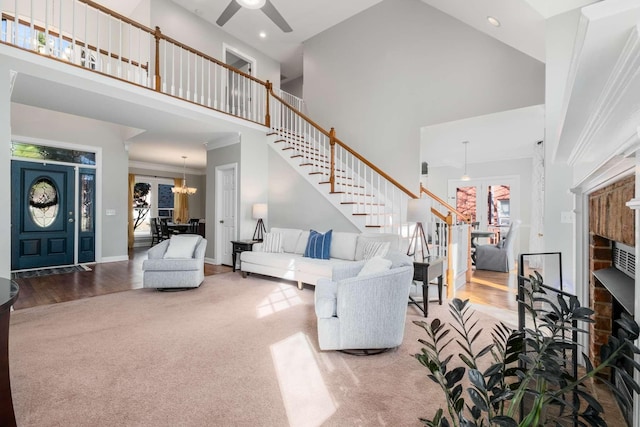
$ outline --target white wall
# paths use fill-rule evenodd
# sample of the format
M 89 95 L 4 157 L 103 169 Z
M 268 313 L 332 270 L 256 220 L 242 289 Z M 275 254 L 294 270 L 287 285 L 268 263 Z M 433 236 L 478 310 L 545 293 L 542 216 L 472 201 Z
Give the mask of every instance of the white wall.
M 290 94 L 303 99 L 303 78 L 302 76 L 295 79 L 289 81 L 284 84 L 282 84 L 281 89 L 285 91 Z
M 305 42 L 304 61 L 304 97 L 311 117 L 325 128 L 335 127 L 339 138 L 365 156 L 408 188 L 417 191 L 420 171 L 420 128 L 429 125 L 537 104 L 544 103 L 544 64 L 446 15 L 418 0 L 386 0 Z
M 269 174 L 268 151 L 267 138 L 264 132 L 250 130 L 242 131 L 241 138 L 241 161 L 239 174 L 240 180 L 240 191 L 238 219 L 240 239 L 248 239 L 252 238 L 256 223 L 252 216 L 252 206 L 256 203 L 268 203 Z
M 97 186 L 101 188 L 102 198 L 97 203 L 102 209 L 96 211 L 97 221 L 101 226 L 102 234 L 96 238 L 101 240 L 101 256 L 107 260 L 128 259 L 127 244 L 128 203 L 127 199 L 128 173 L 128 156 L 125 150 L 120 126 L 108 123 L 43 109 L 12 103 L 11 120 L 12 134 L 47 141 L 98 147 L 102 148 L 102 179 L 98 176 Z M 109 209 L 115 210 L 116 215 L 110 216 L 104 215 L 104 211 Z
M 576 30 L 580 15 L 580 9 L 550 18 L 546 22 L 546 52 L 547 58 L 546 64 L 545 152 L 544 245 L 545 251 L 558 251 L 562 252 L 563 268 L 563 278 L 568 288 L 573 289 L 574 279 L 575 238 L 573 224 L 560 222 L 561 212 L 571 212 L 574 208 L 573 203 L 573 197 L 569 190 L 572 185 L 572 169 L 564 163 L 555 161 L 554 156 L 559 141 L 560 117 L 570 63 L 572 56 Z
M 516 248 L 516 253 L 525 252 L 529 251 L 529 235 L 531 220 L 531 215 L 532 167 L 532 158 L 524 158 L 522 159 L 511 159 L 507 161 L 498 161 L 482 163 L 474 163 L 468 164 L 467 172 L 474 179 L 481 179 L 485 177 L 516 176 L 519 178 L 520 188 L 520 219 L 522 222 L 519 234 L 519 248 Z M 455 200 L 447 200 L 448 184 L 449 180 L 459 180 L 461 172 L 459 168 L 446 166 L 448 167 L 429 167 L 428 188 L 442 199 L 455 207 Z
M 269 220 L 266 228 L 277 227 L 308 229 L 312 228 L 322 232 L 332 229 L 337 231 L 358 232 L 360 231 L 319 193 L 310 183 L 300 176 L 300 171 L 294 169 L 276 153 L 270 148 L 269 153 Z
M 257 78 L 264 80 L 269 80 L 278 88 L 280 84 L 280 64 L 264 54 L 240 41 L 219 28 L 181 7 L 169 0 L 151 0 L 151 25 L 160 27 L 162 33 L 180 42 L 222 61 L 223 43 L 233 47 L 257 60 Z

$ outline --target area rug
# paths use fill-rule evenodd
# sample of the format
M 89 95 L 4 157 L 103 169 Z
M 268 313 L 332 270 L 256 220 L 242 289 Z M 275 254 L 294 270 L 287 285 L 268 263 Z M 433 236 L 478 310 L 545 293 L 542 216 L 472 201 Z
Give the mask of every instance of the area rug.
M 427 377 L 426 371 L 412 355 L 419 351 L 424 331 L 411 322 L 424 319 L 415 307 L 408 306 L 404 343 L 399 348 L 379 355 L 362 357 L 331 351 L 319 351 L 312 288 L 298 290 L 295 284 L 251 276 L 243 280 L 237 272 L 206 277 L 200 288 L 176 293 L 139 289 L 80 300 L 19 310 L 12 313 L 10 331 L 10 364 L 14 406 L 19 426 L 345 426 L 359 425 L 420 426 L 419 417 L 432 416 L 443 403 L 442 394 Z M 449 319 L 447 305 L 431 304 L 430 318 Z M 483 327 L 490 328 L 496 321 L 484 313 L 477 313 Z
M 11 274 L 12 279 L 21 278 L 26 278 L 39 277 L 51 275 L 71 273 L 78 272 L 91 271 L 91 268 L 84 265 L 73 265 L 75 266 L 55 267 L 47 268 L 15 272 Z

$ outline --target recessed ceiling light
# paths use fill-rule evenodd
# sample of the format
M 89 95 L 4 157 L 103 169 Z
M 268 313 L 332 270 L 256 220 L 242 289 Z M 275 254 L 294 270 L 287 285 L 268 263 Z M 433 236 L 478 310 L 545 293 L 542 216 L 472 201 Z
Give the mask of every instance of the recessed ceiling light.
M 259 37 L 262 38 L 266 38 L 267 34 L 263 31 L 259 33 Z
M 500 21 L 496 18 L 492 16 L 487 16 L 487 21 L 492 25 L 495 27 L 500 27 L 501 25 Z

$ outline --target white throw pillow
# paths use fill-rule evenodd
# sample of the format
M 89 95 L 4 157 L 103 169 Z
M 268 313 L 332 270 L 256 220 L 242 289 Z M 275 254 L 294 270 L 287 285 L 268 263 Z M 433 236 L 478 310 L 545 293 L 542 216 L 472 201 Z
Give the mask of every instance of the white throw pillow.
M 372 258 L 376 256 L 384 257 L 388 253 L 390 246 L 390 242 L 385 242 L 381 241 L 377 242 L 371 241 L 373 242 L 368 242 L 364 244 L 363 251 L 363 259 L 367 260 Z
M 380 256 L 375 256 L 367 261 L 357 276 L 359 277 L 373 274 L 383 272 L 390 269 L 392 261 L 384 258 Z
M 276 233 L 270 232 L 272 233 L 265 233 L 263 241 L 262 252 L 279 253 L 283 252 L 283 237 L 281 233 Z
M 169 240 L 169 244 L 163 258 L 168 259 L 179 259 L 192 258 L 197 244 L 198 244 L 202 237 L 198 235 L 176 235 Z

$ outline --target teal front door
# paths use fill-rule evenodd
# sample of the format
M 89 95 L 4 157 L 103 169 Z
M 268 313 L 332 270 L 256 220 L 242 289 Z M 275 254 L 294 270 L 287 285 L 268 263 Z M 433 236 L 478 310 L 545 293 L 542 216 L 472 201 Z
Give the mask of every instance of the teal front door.
M 72 166 L 26 162 L 13 160 L 11 167 L 12 209 L 11 238 L 12 251 L 11 268 L 15 270 L 62 265 L 74 264 L 75 228 L 75 170 Z

